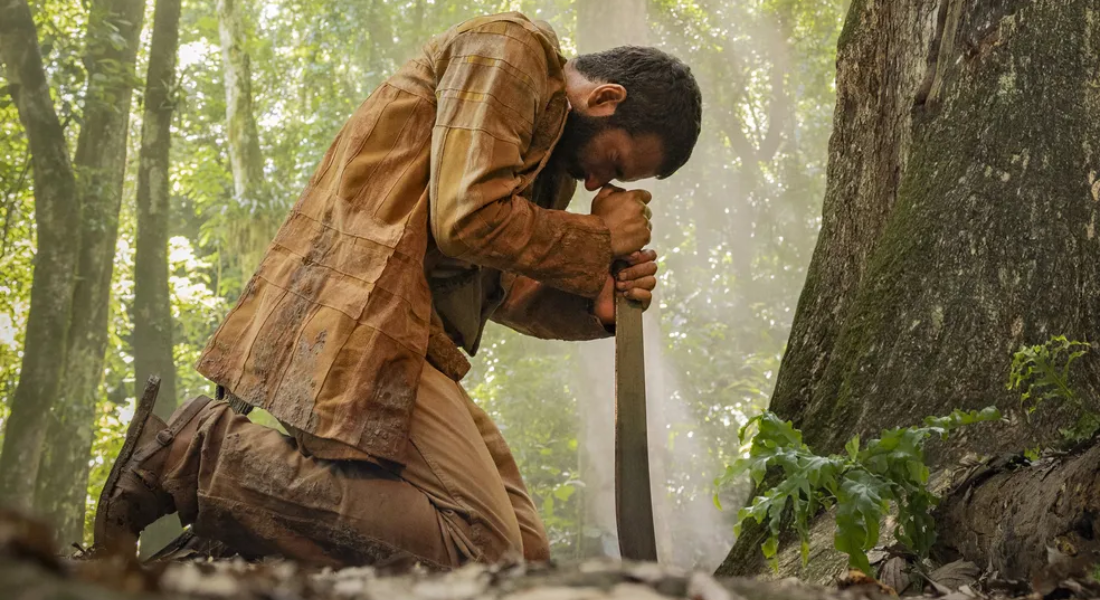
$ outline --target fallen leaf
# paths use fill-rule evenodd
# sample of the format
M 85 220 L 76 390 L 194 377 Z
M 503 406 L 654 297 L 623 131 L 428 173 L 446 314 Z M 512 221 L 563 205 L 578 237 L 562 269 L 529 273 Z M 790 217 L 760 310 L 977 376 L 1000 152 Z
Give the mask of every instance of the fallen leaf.
M 947 589 L 953 591 L 975 583 L 981 575 L 981 569 L 972 562 L 961 560 L 946 564 L 931 572 L 928 577 L 934 582 Z
M 884 562 L 879 574 L 879 581 L 885 585 L 894 589 L 900 594 L 905 592 L 910 585 L 910 578 L 908 572 L 909 563 L 905 558 L 896 556 L 889 559 Z
M 895 589 L 881 583 L 873 577 L 869 576 L 858 570 L 852 569 L 848 573 L 837 580 L 837 588 L 872 597 L 883 594 L 896 597 L 898 595 Z

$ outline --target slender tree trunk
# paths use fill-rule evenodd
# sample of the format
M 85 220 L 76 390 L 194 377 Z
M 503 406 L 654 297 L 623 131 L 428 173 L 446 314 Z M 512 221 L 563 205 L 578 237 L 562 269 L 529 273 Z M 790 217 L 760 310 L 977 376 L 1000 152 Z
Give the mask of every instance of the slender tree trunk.
M 156 4 L 145 92 L 137 196 L 137 231 L 135 265 L 134 329 L 133 345 L 136 382 L 145 382 L 151 374 L 161 377 L 160 395 L 154 413 L 166 419 L 177 406 L 172 336 L 173 321 L 170 302 L 168 262 L 169 216 L 170 207 L 169 160 L 172 115 L 175 108 L 173 93 L 179 40 L 180 0 L 157 0 Z M 168 526 L 162 521 L 142 535 L 142 553 L 147 554 L 160 548 L 179 531 L 178 525 Z
M 772 400 L 772 409 L 804 430 L 806 443 L 819 452 L 836 452 L 853 434 L 876 434 L 883 428 L 916 424 L 929 415 L 996 404 L 1006 413 L 1019 410 L 1019 396 L 1005 389 L 1012 351 L 1024 343 L 1042 343 L 1055 334 L 1094 342 L 1100 325 L 1100 240 L 1096 232 L 1100 202 L 1100 9 L 1093 0 L 861 0 L 853 3 L 838 46 L 837 104 L 821 232 Z M 987 455 L 1051 441 L 1077 415 L 1051 404 L 1042 408 L 1030 426 L 1023 418 L 959 436 L 932 455 L 941 466 L 969 450 Z M 748 527 L 719 572 L 724 575 L 759 572 L 759 533 Z M 1075 386 L 1082 397 L 1100 398 L 1100 365 L 1095 352 L 1076 369 Z M 1005 549 L 974 547 L 951 537 L 966 534 L 964 526 L 940 532 L 942 545 L 958 548 L 981 563 Z M 997 505 L 1006 506 L 1036 492 L 1028 485 L 1001 488 Z M 1092 507 L 1068 495 L 1062 511 L 1084 513 Z M 1046 531 L 1033 538 L 1050 544 L 1059 531 Z
M 80 209 L 75 180 L 63 129 L 54 110 L 37 40 L 35 26 L 26 0 L 0 0 L 0 57 L 5 65 L 9 88 L 29 140 L 33 170 L 37 248 L 29 314 L 19 380 L 12 402 L 0 458 L 0 504 L 29 509 L 34 495 L 35 482 L 44 444 L 50 407 L 58 393 L 62 375 L 79 247 Z
M 250 58 L 246 46 L 244 16 L 240 0 L 218 0 L 217 7 L 223 64 L 224 84 L 226 95 L 229 152 L 236 199 L 241 205 L 254 209 L 259 206 L 263 179 L 263 158 L 260 150 L 258 132 L 253 113 Z
M 60 397 L 53 407 L 48 434 L 49 443 L 38 476 L 36 506 L 50 517 L 62 543 L 79 541 L 82 537 L 90 453 L 94 437 L 95 412 L 107 341 L 111 286 L 125 167 L 134 67 L 145 8 L 143 0 L 102 0 L 91 5 L 86 56 L 88 78 L 83 121 L 73 165 L 81 177 L 79 189 L 82 207 L 81 248 L 68 341 L 65 372 Z M 111 40 L 115 35 L 125 43 L 120 47 Z
M 246 280 L 258 265 L 265 250 L 285 215 L 281 206 L 273 206 L 268 192 L 265 188 L 263 168 L 264 162 L 259 143 L 258 130 L 254 116 L 250 60 L 247 48 L 246 23 L 248 4 L 241 4 L 247 0 L 218 0 L 217 4 L 227 110 L 228 147 L 234 183 L 235 204 L 241 212 L 241 217 L 228 223 L 230 244 L 228 250 L 236 259 L 242 280 Z

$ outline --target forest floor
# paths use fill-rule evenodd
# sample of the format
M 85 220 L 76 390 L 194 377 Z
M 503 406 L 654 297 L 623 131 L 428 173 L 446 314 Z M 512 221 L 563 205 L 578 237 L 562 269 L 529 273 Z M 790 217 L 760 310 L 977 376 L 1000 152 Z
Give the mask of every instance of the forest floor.
M 742 578 L 717 579 L 703 572 L 688 572 L 652 563 L 625 563 L 607 558 L 566 565 L 470 565 L 445 574 L 416 569 L 388 573 L 374 568 L 312 569 L 284 560 L 249 562 L 239 559 L 217 560 L 179 560 L 140 565 L 134 560 L 111 559 L 85 560 L 59 557 L 47 527 L 7 511 L 0 511 L 0 597 L 12 600 L 167 600 L 231 599 L 238 600 L 660 600 L 671 598 L 699 600 L 871 600 L 894 597 L 894 591 L 870 578 L 850 576 L 833 587 L 810 586 L 791 579 L 776 582 Z M 1100 598 L 1100 586 L 1090 581 L 1068 580 L 1037 593 L 1029 584 L 976 577 L 975 567 L 967 563 L 946 571 L 939 582 L 929 582 L 924 592 L 908 592 L 904 596 L 951 600 L 1027 598 L 1031 600 L 1053 600 L 1067 598 Z

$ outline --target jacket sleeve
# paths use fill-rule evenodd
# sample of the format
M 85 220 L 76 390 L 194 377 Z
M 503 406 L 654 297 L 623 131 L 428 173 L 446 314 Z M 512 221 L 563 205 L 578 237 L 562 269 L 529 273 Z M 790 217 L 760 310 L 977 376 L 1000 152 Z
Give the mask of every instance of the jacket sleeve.
M 558 289 L 523 276 L 506 275 L 504 285 L 509 291 L 503 303 L 491 316 L 492 320 L 524 334 L 544 339 L 575 341 L 605 338 L 614 335 L 614 328 L 605 326 L 591 311 L 591 301 L 587 298 Z
M 429 195 L 431 231 L 440 250 L 448 256 L 507 272 L 519 273 L 569 292 L 590 298 L 598 295 L 611 262 L 610 233 L 598 217 L 541 208 L 517 194 L 525 187 L 532 165 L 524 165 L 524 159 L 542 111 L 547 80 L 547 54 L 539 40 L 519 23 L 494 21 L 460 33 L 435 56 L 437 113 L 432 135 Z

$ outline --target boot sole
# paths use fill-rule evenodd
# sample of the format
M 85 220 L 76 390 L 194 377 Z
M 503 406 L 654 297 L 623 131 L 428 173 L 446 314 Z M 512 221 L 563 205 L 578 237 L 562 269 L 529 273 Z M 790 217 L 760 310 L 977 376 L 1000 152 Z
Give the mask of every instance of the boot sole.
M 144 391 L 135 408 L 134 416 L 129 426 L 122 448 L 117 456 L 99 497 L 93 532 L 94 546 L 100 546 L 106 539 L 106 530 L 107 526 L 105 504 L 111 497 L 124 470 L 135 450 L 144 428 L 155 405 L 161 382 L 160 378 L 152 375 L 147 382 Z

